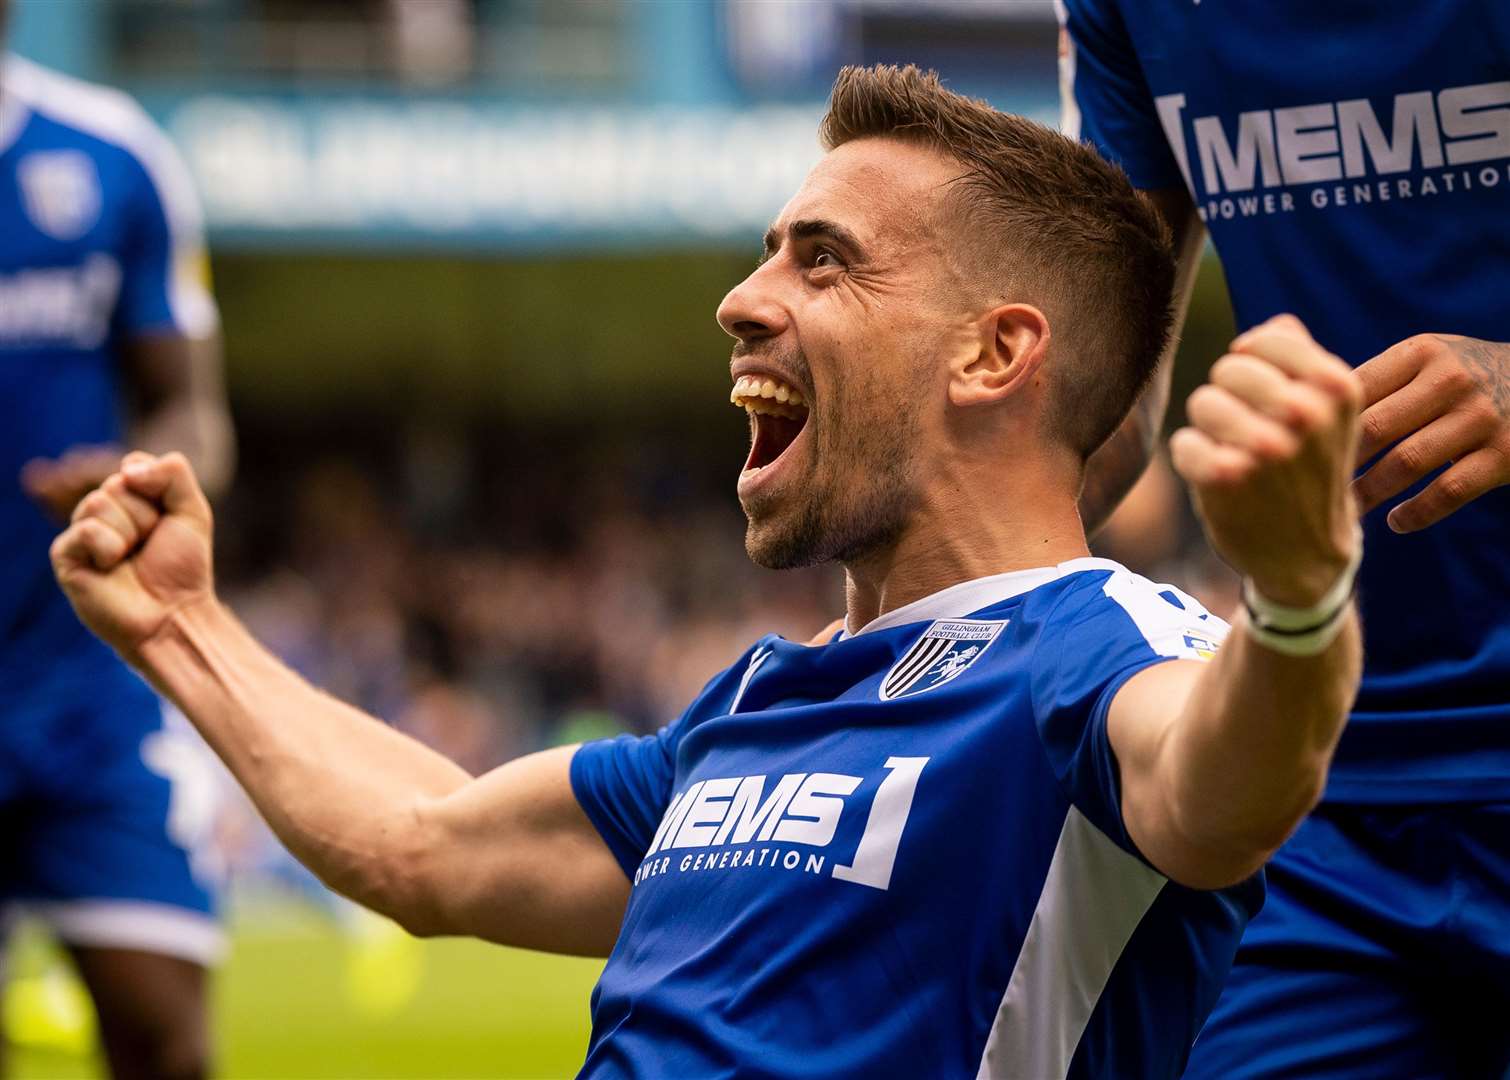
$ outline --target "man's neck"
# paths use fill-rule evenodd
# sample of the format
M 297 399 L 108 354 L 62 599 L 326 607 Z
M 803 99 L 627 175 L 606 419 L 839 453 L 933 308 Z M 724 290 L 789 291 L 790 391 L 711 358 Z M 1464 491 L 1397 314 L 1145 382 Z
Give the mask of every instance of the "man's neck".
M 847 628 L 854 633 L 881 615 L 959 583 L 1008 572 L 1055 565 L 1090 554 L 1074 496 L 1061 485 L 1012 493 L 980 486 L 940 483 L 911 518 L 898 542 L 881 551 L 846 565 Z

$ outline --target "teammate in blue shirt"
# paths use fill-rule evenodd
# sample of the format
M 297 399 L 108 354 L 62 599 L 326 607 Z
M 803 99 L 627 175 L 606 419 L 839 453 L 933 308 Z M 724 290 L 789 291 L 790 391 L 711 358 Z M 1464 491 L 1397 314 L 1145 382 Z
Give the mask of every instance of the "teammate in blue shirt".
M 175 700 L 223 757 L 283 840 L 330 884 L 420 933 L 470 934 L 526 947 L 610 955 L 595 995 L 586 1077 L 1176 1077 L 1263 889 L 1259 868 L 1319 795 L 1361 663 L 1350 585 L 1361 553 L 1349 489 L 1361 386 L 1292 319 L 1274 320 L 1234 344 L 1229 403 L 1176 436 L 1174 460 L 1197 492 L 1210 539 L 1248 576 L 1255 615 L 1231 631 L 1187 595 L 1089 556 L 1076 506 L 1085 458 L 1122 420 L 1158 359 L 1166 335 L 1173 258 L 1154 211 L 1096 153 L 1046 129 L 949 93 L 914 68 L 843 72 L 822 130 L 828 152 L 767 233 L 763 260 L 717 312 L 734 345 L 731 399 L 751 414 L 751 451 L 738 480 L 751 558 L 772 567 L 839 561 L 848 575 L 847 621 L 805 645 L 770 636 L 757 642 L 660 733 L 538 753 L 476 779 L 427 748 L 311 688 L 258 645 L 213 596 L 209 510 L 181 456 L 128 455 L 53 548 L 54 570 L 84 621 Z
M 212 486 L 226 479 L 230 433 L 221 397 L 215 308 L 206 288 L 198 212 L 185 172 L 162 134 L 130 99 L 6 55 L 0 57 L 0 527 L 5 558 L 0 564 L 0 925 L 17 906 L 46 922 L 69 948 L 97 1005 L 104 1048 L 116 1075 L 192 1076 L 206 1065 L 204 969 L 221 947 L 205 881 L 194 873 L 189 848 L 195 796 L 182 785 L 212 775 L 196 764 L 188 730 L 165 728 L 162 704 L 147 686 L 80 625 L 51 577 L 47 548 L 84 496 L 115 469 L 123 445 L 190 450 Z
M 1496 0 L 1322 4 L 1153 3 L 1142 0 L 1063 0 L 1066 120 L 1149 192 L 1181 235 L 1187 282 L 1208 230 L 1220 256 L 1240 327 L 1295 311 L 1323 345 L 1356 366 L 1367 392 L 1360 461 L 1375 459 L 1355 482 L 1369 554 L 1359 584 L 1368 658 L 1355 711 L 1339 747 L 1323 805 L 1273 863 L 1270 902 L 1247 936 L 1229 988 L 1196 1049 L 1190 1076 L 1502 1077 L 1510 1056 L 1510 784 L 1510 456 L 1510 52 L 1510 6 Z M 1156 432 L 1164 400 L 1153 394 L 1142 413 Z

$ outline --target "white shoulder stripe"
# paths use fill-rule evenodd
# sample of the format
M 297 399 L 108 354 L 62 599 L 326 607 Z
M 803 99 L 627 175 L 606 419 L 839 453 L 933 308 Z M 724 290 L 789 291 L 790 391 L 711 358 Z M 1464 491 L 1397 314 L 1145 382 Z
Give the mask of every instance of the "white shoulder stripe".
M 728 715 L 732 715 L 737 712 L 747 689 L 752 679 L 756 673 L 772 654 L 773 650 L 769 648 L 762 648 L 756 650 L 752 655 L 748 665 L 730 705 Z
M 1066 1076 L 1087 1024 L 1124 949 L 1168 880 L 1116 845 L 1076 808 L 1070 807 L 1041 894 L 989 1036 L 976 1080 L 1061 1080 Z
M 3 61 L 3 89 L 38 112 L 110 143 L 131 148 L 140 137 L 140 129 L 151 124 L 150 118 L 132 98 L 122 91 L 77 79 L 41 66 L 14 54 L 6 54 Z
M 4 153 L 19 135 L 29 115 L 29 111 L 25 105 L 12 94 L 5 91 L 3 80 L 3 67 L 0 67 L 0 153 Z M 1 64 L 4 57 L 0 57 Z
M 1206 660 L 1226 636 L 1230 628 L 1224 621 L 1208 612 L 1197 600 L 1173 586 L 1155 583 L 1124 569 L 1113 572 L 1103 585 L 1103 593 L 1122 607 L 1152 649 L 1162 656 Z
M 218 315 L 211 295 L 181 261 L 199 259 L 203 251 L 203 218 L 190 173 L 165 133 L 129 95 L 116 89 L 88 83 L 42 67 L 13 54 L 6 54 L 0 64 L 0 101 L 12 96 L 36 113 L 127 151 L 140 162 L 162 205 L 168 224 L 174 255 L 168 268 L 167 294 L 176 326 L 191 338 L 212 334 L 218 325 Z

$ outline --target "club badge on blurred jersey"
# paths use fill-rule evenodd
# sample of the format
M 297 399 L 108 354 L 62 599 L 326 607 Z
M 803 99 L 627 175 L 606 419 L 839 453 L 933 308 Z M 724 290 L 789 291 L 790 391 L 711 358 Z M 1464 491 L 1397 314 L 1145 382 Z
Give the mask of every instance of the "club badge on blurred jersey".
M 922 693 L 950 682 L 979 660 L 1008 621 L 941 620 L 932 623 L 919 639 L 899 658 L 882 680 L 879 692 L 880 700 L 892 700 Z
M 1188 632 L 1183 635 L 1183 640 L 1186 647 L 1194 651 L 1199 659 L 1209 660 L 1215 657 L 1218 644 L 1205 635 L 1194 632 Z
M 70 241 L 83 236 L 99 218 L 101 207 L 101 190 L 99 177 L 92 158 L 78 150 L 34 151 L 22 158 L 17 168 L 26 214 L 39 230 L 57 240 Z

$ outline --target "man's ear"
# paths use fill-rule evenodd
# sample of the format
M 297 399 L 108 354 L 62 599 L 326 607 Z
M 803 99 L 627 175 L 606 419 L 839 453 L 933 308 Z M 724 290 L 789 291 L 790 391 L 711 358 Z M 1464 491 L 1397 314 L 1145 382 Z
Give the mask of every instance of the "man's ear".
M 952 404 L 962 406 L 988 403 L 1004 399 L 1029 384 L 1045 359 L 1050 338 L 1050 329 L 1047 319 L 1040 309 L 1028 304 L 1014 303 L 997 307 L 980 318 L 978 347 L 973 354 L 964 353 L 950 367 L 949 397 Z

